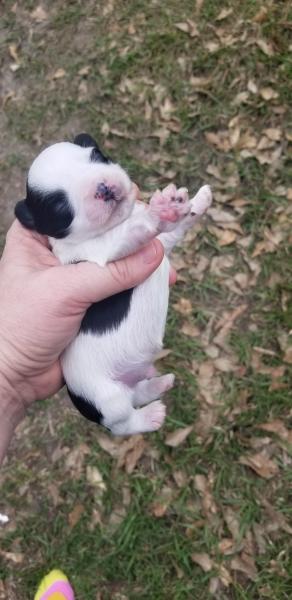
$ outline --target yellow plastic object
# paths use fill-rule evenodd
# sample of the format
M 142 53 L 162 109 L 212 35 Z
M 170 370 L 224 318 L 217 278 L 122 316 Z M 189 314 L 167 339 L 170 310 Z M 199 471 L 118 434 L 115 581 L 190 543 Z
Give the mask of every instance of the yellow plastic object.
M 33 600 L 41 600 L 44 595 L 55 582 L 61 581 L 68 582 L 68 578 L 58 569 L 54 569 L 47 575 L 43 578 L 39 586 L 35 596 Z M 49 600 L 66 600 L 65 596 L 60 592 L 54 592 L 49 596 Z

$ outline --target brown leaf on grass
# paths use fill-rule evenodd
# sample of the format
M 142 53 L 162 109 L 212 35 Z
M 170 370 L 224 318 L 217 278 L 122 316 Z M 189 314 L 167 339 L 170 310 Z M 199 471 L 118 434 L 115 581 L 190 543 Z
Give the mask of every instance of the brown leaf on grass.
M 201 282 L 204 276 L 204 273 L 208 267 L 209 263 L 209 259 L 206 257 L 202 255 L 198 256 L 200 257 L 196 257 L 195 261 L 195 265 L 189 269 L 189 274 L 195 279 Z
M 245 574 L 251 581 L 255 581 L 257 577 L 258 573 L 254 560 L 252 557 L 244 552 L 242 552 L 240 556 L 236 556 L 230 561 L 230 566 L 232 570 L 239 571 Z
M 279 94 L 272 88 L 268 86 L 266 87 L 260 88 L 259 92 L 262 98 L 266 101 L 269 101 L 278 98 Z
M 230 138 L 229 136 L 229 132 L 228 130 L 224 130 L 216 133 L 214 132 L 205 132 L 205 137 L 208 143 L 215 146 L 215 147 L 224 152 L 228 152 L 231 148 Z
M 126 508 L 123 506 L 117 506 L 112 509 L 108 521 L 108 525 L 110 529 L 111 533 L 112 533 L 118 529 L 118 528 L 124 520 L 127 514 Z
M 223 230 L 217 227 L 213 226 L 208 226 L 208 230 L 211 234 L 215 235 L 218 241 L 219 246 L 223 247 L 226 246 L 230 245 L 235 242 L 237 238 L 237 234 L 233 231 L 228 229 Z
M 175 269 L 177 271 L 187 268 L 188 268 L 188 264 L 187 263 L 181 254 L 175 253 L 173 253 L 171 259 L 171 264 Z
M 156 500 L 151 504 L 150 508 L 151 514 L 157 518 L 160 518 L 164 516 L 173 498 L 174 490 L 168 486 L 164 486 L 161 491 L 158 495 Z
M 185 321 L 182 326 L 181 328 L 181 332 L 186 335 L 193 338 L 196 337 L 200 336 L 201 333 L 199 328 L 196 326 L 191 324 L 186 321 Z
M 292 430 L 288 430 L 280 419 L 274 419 L 274 420 L 257 426 L 259 429 L 277 434 L 283 441 L 287 441 L 288 443 L 292 443 Z
M 158 354 L 157 353 L 156 360 L 161 360 L 165 358 L 171 354 L 172 352 L 172 350 L 167 348 L 163 348 Z
M 201 502 L 203 511 L 207 518 L 210 518 L 210 516 L 217 514 L 218 510 L 211 491 L 211 486 L 207 478 L 203 475 L 197 474 L 194 478 L 194 484 L 195 488 L 199 493 L 201 498 Z
M 137 436 L 136 442 L 133 446 L 127 453 L 125 457 L 125 470 L 127 474 L 131 474 L 134 470 L 141 457 L 142 457 L 147 446 L 147 444 L 143 436 Z
M 48 19 L 48 15 L 46 11 L 42 5 L 38 5 L 31 13 L 31 18 L 37 22 L 42 22 Z
M 68 518 L 69 530 L 73 529 L 74 527 L 79 521 L 84 511 L 84 506 L 81 504 L 76 504 L 72 511 L 69 513 Z
M 181 297 L 177 303 L 173 304 L 173 308 L 178 312 L 183 315 L 189 315 L 193 312 L 193 308 L 192 304 L 189 299 Z
M 106 484 L 104 483 L 102 475 L 98 468 L 93 466 L 88 465 L 86 469 L 86 478 L 89 484 L 94 488 L 96 488 L 102 492 L 106 490 Z
M 215 408 L 207 406 L 207 409 L 201 409 L 195 423 L 194 430 L 197 436 L 197 441 L 202 441 L 206 439 L 209 435 L 212 429 L 215 425 L 217 421 L 218 417 L 218 412 Z
M 9 52 L 9 53 L 11 57 L 15 62 L 17 64 L 21 63 L 20 62 L 20 60 L 18 52 L 18 48 L 16 44 L 12 44 L 8 46 Z
M 188 477 L 186 473 L 184 471 L 180 470 L 176 470 L 172 472 L 172 476 L 178 488 L 182 488 L 186 486 L 188 481 Z
M 196 23 L 190 19 L 188 19 L 184 22 L 175 23 L 175 27 L 181 31 L 188 34 L 191 38 L 199 36 L 199 32 Z
M 73 475 L 77 478 L 79 477 L 82 471 L 85 458 L 86 455 L 90 454 L 90 450 L 88 446 L 82 443 L 77 446 L 70 452 L 66 458 L 65 463 L 65 468 L 71 471 Z
M 274 50 L 271 43 L 266 42 L 264 39 L 258 39 L 257 38 L 256 43 L 260 49 L 261 49 L 264 54 L 270 57 L 274 56 Z
M 252 20 L 256 23 L 261 23 L 265 21 L 268 15 L 268 9 L 264 5 L 260 7 L 258 11 L 254 16 Z
M 58 80 L 62 78 L 66 75 L 66 72 L 64 68 L 58 68 L 53 74 L 51 77 L 51 79 L 56 80 Z
M 202 77 L 204 76 L 199 77 L 195 76 L 191 76 L 190 80 L 189 81 L 190 85 L 195 89 L 199 89 L 199 90 L 208 86 L 209 86 L 212 80 L 212 78 L 208 77 Z
M 236 542 L 239 538 L 239 532 L 240 528 L 238 516 L 235 511 L 230 508 L 232 507 L 227 507 L 223 512 L 224 519 L 229 530 L 233 538 Z
M 193 553 L 191 556 L 191 561 L 200 566 L 204 572 L 208 572 L 212 570 L 213 566 L 213 562 L 212 560 L 207 553 Z
M 265 528 L 269 531 L 274 531 L 280 529 L 291 535 L 292 533 L 292 527 L 288 524 L 284 515 L 276 510 L 266 498 L 258 493 L 257 492 L 257 497 L 262 505 L 263 505 L 266 511 L 268 518 L 268 527 Z
M 0 549 L 0 555 L 5 559 L 14 563 L 15 564 L 19 564 L 23 563 L 24 559 L 24 554 L 20 552 L 15 552 L 5 551 Z
M 193 429 L 193 425 L 184 428 L 180 428 L 168 434 L 165 440 L 165 444 L 168 446 L 173 447 L 177 447 L 183 443 L 187 438 L 189 436 Z
M 287 364 L 292 364 L 292 346 L 288 346 L 285 351 L 285 353 L 283 357 L 284 362 L 289 363 Z
M 223 8 L 217 16 L 216 18 L 215 16 L 215 21 L 221 21 L 225 19 L 233 13 L 233 9 L 231 8 Z
M 264 451 L 258 453 L 253 455 L 249 455 L 241 456 L 239 459 L 240 464 L 250 467 L 253 470 L 261 477 L 265 479 L 270 479 L 279 473 L 279 469 L 277 464 L 269 458 L 266 455 Z
M 117 458 L 119 455 L 120 448 L 121 444 L 117 440 L 110 437 L 107 434 L 103 433 L 98 433 L 97 438 L 97 440 L 101 448 L 111 456 L 115 458 Z
M 241 316 L 247 309 L 247 305 L 244 304 L 237 307 L 230 312 L 224 314 L 220 320 L 216 327 L 217 331 L 219 328 L 219 331 L 213 340 L 214 343 L 223 348 L 225 343 L 226 338 L 232 329 L 237 318 Z

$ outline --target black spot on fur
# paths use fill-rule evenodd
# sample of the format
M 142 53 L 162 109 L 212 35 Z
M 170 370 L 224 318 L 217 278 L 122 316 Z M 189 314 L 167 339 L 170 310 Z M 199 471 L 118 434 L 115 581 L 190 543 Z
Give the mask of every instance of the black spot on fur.
M 67 387 L 69 395 L 74 405 L 84 417 L 91 421 L 101 424 L 103 420 L 103 416 L 101 412 L 93 405 L 82 397 L 74 394 L 71 390 Z
M 78 145 L 85 148 L 92 148 L 92 151 L 90 155 L 90 160 L 93 162 L 99 162 L 108 164 L 111 162 L 109 158 L 104 155 L 100 149 L 96 141 L 89 134 L 83 133 L 76 136 L 74 140 L 74 144 Z
M 98 334 L 102 334 L 115 328 L 118 328 L 121 323 L 127 316 L 129 311 L 133 292 L 133 288 L 123 291 L 99 302 L 93 303 L 86 312 L 81 324 L 80 331 L 84 333 L 88 332 Z
M 69 203 L 67 195 L 63 190 L 58 190 L 50 192 L 31 188 L 27 185 L 27 195 L 26 199 L 17 203 L 15 210 L 15 215 L 24 226 L 34 230 L 41 234 L 57 238 L 62 238 L 68 235 L 70 226 L 74 217 L 74 213 L 72 208 Z

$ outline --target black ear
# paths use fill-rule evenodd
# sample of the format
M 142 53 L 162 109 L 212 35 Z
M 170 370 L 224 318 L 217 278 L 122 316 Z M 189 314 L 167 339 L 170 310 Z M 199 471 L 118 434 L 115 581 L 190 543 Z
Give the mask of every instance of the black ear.
M 35 225 L 33 216 L 28 207 L 26 200 L 21 200 L 16 204 L 15 209 L 15 215 L 16 217 L 24 227 L 34 230 L 35 229 Z
M 96 142 L 90 135 L 85 133 L 81 133 L 74 138 L 74 142 L 73 143 L 80 146 L 85 148 L 88 147 L 98 147 Z
M 43 191 L 27 186 L 27 196 L 26 200 L 17 203 L 15 210 L 15 215 L 24 226 L 29 229 L 33 229 L 41 234 L 57 238 L 64 238 L 70 233 L 70 226 L 74 217 L 74 212 L 70 204 L 66 193 L 62 190 L 57 190 L 53 192 Z
M 83 133 L 76 136 L 73 143 L 82 147 L 86 148 L 88 147 L 93 149 L 90 155 L 90 160 L 93 162 L 99 162 L 108 164 L 111 162 L 109 158 L 104 155 L 100 149 L 96 141 L 88 134 Z

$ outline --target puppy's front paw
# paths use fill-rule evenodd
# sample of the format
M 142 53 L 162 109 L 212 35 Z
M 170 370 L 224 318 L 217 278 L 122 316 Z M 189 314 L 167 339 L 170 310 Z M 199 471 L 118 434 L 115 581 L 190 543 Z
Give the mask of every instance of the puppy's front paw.
M 204 214 L 211 205 L 212 203 L 212 193 L 211 189 L 209 185 L 203 185 L 198 191 L 194 198 L 190 200 L 190 205 L 191 207 L 190 214 L 194 216 L 196 215 L 200 216 Z
M 150 201 L 150 213 L 160 221 L 160 230 L 163 231 L 173 229 L 174 225 L 190 212 L 190 203 L 188 197 L 188 192 L 186 188 L 179 188 L 178 190 L 174 184 L 169 184 L 162 192 L 158 190 L 155 192 Z

